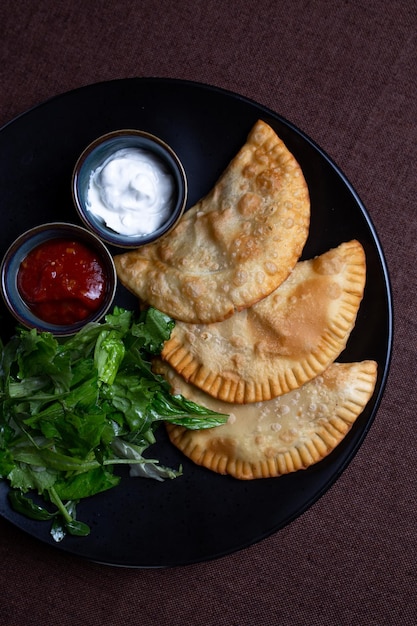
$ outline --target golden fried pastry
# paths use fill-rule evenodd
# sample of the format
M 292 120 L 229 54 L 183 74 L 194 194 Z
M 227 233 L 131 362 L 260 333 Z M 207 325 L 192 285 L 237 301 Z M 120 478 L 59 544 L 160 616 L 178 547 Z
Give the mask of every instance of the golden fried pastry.
M 353 240 L 311 260 L 299 262 L 285 282 L 270 295 L 254 305 L 219 323 L 204 325 L 177 322 L 170 338 L 163 347 L 162 357 L 187 380 L 211 395 L 228 402 L 244 403 L 268 400 L 297 388 L 323 372 L 337 357 L 344 348 L 355 321 L 364 290 L 366 273 L 365 254 L 360 242 Z
M 372 395 L 376 383 L 377 367 L 375 361 L 367 360 L 359 363 L 334 363 L 320 376 L 307 383 L 299 389 L 266 402 L 243 405 L 231 405 L 215 399 L 187 383 L 166 364 L 159 365 L 158 369 L 170 382 L 174 393 L 180 393 L 187 398 L 216 411 L 229 414 L 228 422 L 216 428 L 194 431 L 176 425 L 166 424 L 171 442 L 195 463 L 222 474 L 229 474 L 239 479 L 252 479 L 278 476 L 309 467 L 327 456 L 344 438 Z
M 143 302 L 155 307 L 176 319 L 191 323 L 210 323 L 226 319 L 236 311 L 246 308 L 263 298 L 275 289 L 285 280 L 301 255 L 308 233 L 310 217 L 310 203 L 307 185 L 300 167 L 293 156 L 272 129 L 264 122 L 258 121 L 251 131 L 245 144 L 231 162 L 210 193 L 184 214 L 176 227 L 159 241 L 114 257 L 119 280 Z

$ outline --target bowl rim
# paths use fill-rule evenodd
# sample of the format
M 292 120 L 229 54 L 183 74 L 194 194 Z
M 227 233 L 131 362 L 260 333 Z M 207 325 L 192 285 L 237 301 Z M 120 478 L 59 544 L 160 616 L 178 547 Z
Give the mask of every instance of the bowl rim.
M 78 216 L 87 228 L 106 243 L 113 246 L 126 249 L 137 248 L 153 242 L 171 231 L 178 223 L 185 211 L 188 197 L 188 183 L 186 171 L 182 162 L 173 148 L 159 136 L 144 130 L 131 128 L 124 128 L 107 132 L 97 137 L 85 147 L 75 162 L 71 178 L 71 190 L 73 202 Z M 173 210 L 168 218 L 158 229 L 146 235 L 130 236 L 122 235 L 111 229 L 104 224 L 99 226 L 98 220 L 90 219 L 86 210 L 80 198 L 79 187 L 80 173 L 88 157 L 98 148 L 107 142 L 130 137 L 147 140 L 150 144 L 155 143 L 161 150 L 157 155 L 169 165 L 171 170 L 177 172 L 176 183 L 178 194 Z M 167 160 L 162 156 L 161 152 L 167 155 Z
M 80 225 L 61 221 L 43 223 L 28 229 L 16 237 L 9 246 L 2 258 L 0 265 L 0 290 L 3 301 L 7 309 L 19 324 L 29 329 L 36 329 L 40 332 L 49 332 L 55 336 L 69 336 L 75 334 L 89 323 L 101 320 L 107 313 L 114 302 L 118 281 L 113 256 L 103 241 L 93 232 Z M 66 237 L 66 234 L 89 245 L 100 255 L 106 276 L 106 292 L 103 303 L 88 317 L 73 324 L 57 325 L 46 322 L 31 312 L 24 299 L 19 292 L 17 285 L 17 271 L 10 275 L 9 269 L 14 260 L 17 268 L 30 251 L 43 242 Z M 22 249 L 25 244 L 29 244 L 27 249 L 20 259 L 16 257 Z M 22 314 L 19 309 L 24 310 L 28 317 Z M 50 230 L 52 236 L 47 236 Z M 33 239 L 33 246 L 29 243 Z M 20 306 L 15 305 L 16 300 Z M 42 238 L 43 233 L 46 237 Z

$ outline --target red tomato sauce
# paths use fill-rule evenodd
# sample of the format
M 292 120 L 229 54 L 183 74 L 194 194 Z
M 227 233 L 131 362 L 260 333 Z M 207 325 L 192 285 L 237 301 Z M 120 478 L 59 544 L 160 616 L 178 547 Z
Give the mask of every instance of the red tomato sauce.
M 41 244 L 34 248 L 25 258 L 20 265 L 17 278 L 17 286 L 22 298 L 33 313 L 43 321 L 57 325 L 65 325 L 82 321 L 95 312 L 103 301 L 105 293 L 105 273 L 99 259 L 88 247 L 77 241 L 66 239 L 55 239 Z

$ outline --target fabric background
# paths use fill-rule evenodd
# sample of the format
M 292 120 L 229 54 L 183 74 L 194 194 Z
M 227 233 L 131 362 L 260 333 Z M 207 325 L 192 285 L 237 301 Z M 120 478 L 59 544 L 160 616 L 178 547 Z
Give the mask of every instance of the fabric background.
M 280 113 L 311 136 L 340 166 L 363 200 L 379 233 L 391 274 L 395 307 L 395 344 L 390 376 L 380 410 L 360 451 L 334 486 L 309 510 L 283 530 L 249 548 L 215 561 L 165 570 L 128 570 L 96 565 L 47 548 L 0 518 L 0 622 L 1 626 L 96 625 L 251 626 L 292 624 L 297 626 L 410 625 L 417 624 L 416 571 L 417 538 L 416 521 L 416 304 L 417 178 L 416 174 L 417 114 L 416 81 L 417 55 L 417 6 L 414 0 L 181 0 L 70 0 L 2 0 L 0 7 L 0 125 L 50 97 L 87 84 L 117 78 L 148 76 L 171 77 L 200 81 L 238 92 Z

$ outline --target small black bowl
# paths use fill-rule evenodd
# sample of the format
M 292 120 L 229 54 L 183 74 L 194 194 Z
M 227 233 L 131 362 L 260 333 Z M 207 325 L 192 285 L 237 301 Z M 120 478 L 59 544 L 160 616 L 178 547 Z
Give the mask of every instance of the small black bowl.
M 95 235 L 83 227 L 67 223 L 58 222 L 44 224 L 33 228 L 23 233 L 11 244 L 2 261 L 0 271 L 2 296 L 9 311 L 23 326 L 49 332 L 56 336 L 64 336 L 73 335 L 88 323 L 98 321 L 107 313 L 113 302 L 117 284 L 117 276 L 112 256 L 103 242 Z M 98 307 L 82 319 L 69 323 L 58 324 L 45 321 L 35 314 L 25 300 L 18 287 L 18 275 L 22 263 L 31 251 L 45 243 L 60 239 L 74 241 L 80 243 L 91 251 L 99 262 L 104 274 L 104 294 Z
M 185 209 L 188 192 L 187 178 L 182 163 L 171 147 L 159 138 L 147 132 L 131 129 L 125 129 L 111 132 L 99 137 L 86 147 L 76 162 L 72 177 L 72 194 L 74 203 L 79 216 L 84 224 L 105 242 L 117 247 L 128 248 L 136 248 L 154 241 L 171 230 L 177 224 Z M 128 148 L 137 149 L 150 155 L 159 162 L 165 173 L 172 180 L 173 190 L 168 216 L 162 224 L 150 233 L 144 234 L 128 235 L 120 234 L 108 226 L 101 217 L 97 217 L 89 208 L 88 199 L 88 192 L 92 174 L 117 152 Z

